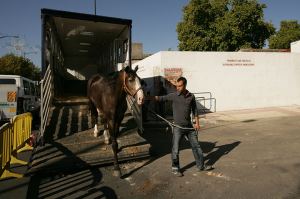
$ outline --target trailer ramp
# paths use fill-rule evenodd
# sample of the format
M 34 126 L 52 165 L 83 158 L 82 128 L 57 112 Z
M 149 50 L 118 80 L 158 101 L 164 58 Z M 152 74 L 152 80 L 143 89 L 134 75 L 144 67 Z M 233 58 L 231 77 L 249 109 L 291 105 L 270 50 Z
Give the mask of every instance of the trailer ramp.
M 51 107 L 50 117 L 48 121 L 48 125 L 45 131 L 45 135 L 46 144 L 43 146 L 38 146 L 33 154 L 31 166 L 29 172 L 44 172 L 47 170 L 52 171 L 61 169 L 67 165 L 80 164 L 83 166 L 98 165 L 104 165 L 113 163 L 113 153 L 111 145 L 106 145 L 102 134 L 96 138 L 93 135 L 93 130 L 91 123 L 91 116 L 88 107 L 88 99 L 81 97 L 82 98 L 76 97 L 76 98 L 64 100 L 55 100 L 54 102 L 55 106 Z M 119 161 L 133 160 L 150 157 L 150 145 L 145 139 L 140 136 L 140 131 L 130 110 L 128 110 L 125 115 L 120 128 L 120 136 L 118 137 L 119 151 L 118 153 Z M 103 130 L 103 125 L 99 127 Z

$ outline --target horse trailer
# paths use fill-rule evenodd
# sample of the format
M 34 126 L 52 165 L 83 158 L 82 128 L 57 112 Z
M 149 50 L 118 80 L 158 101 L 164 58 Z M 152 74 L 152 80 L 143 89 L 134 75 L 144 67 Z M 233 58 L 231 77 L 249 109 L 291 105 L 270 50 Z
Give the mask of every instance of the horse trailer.
M 63 133 L 70 134 L 75 131 L 77 132 L 89 129 L 91 126 L 82 122 L 89 123 L 90 117 L 83 118 L 89 114 L 87 94 L 87 81 L 93 75 L 99 73 L 104 75 L 121 69 L 126 66 L 131 66 L 131 36 L 132 20 L 110 17 L 86 14 L 46 9 L 41 9 L 42 23 L 42 70 L 41 93 L 41 129 L 40 129 L 42 140 L 45 135 L 48 127 L 52 123 L 57 126 L 52 128 L 51 130 L 54 137 L 58 138 L 62 136 L 58 126 L 59 124 L 64 125 Z M 137 123 L 138 128 L 141 129 L 141 121 L 140 110 L 128 102 L 130 106 L 131 112 Z M 68 108 L 63 107 L 67 104 Z M 75 125 L 77 130 L 73 129 Z

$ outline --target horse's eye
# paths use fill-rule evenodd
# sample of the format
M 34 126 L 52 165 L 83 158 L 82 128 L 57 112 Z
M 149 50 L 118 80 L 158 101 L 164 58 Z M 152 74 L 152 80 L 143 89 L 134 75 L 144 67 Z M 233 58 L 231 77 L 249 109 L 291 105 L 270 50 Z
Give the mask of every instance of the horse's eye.
M 128 81 L 130 82 L 134 82 L 134 78 L 129 78 Z

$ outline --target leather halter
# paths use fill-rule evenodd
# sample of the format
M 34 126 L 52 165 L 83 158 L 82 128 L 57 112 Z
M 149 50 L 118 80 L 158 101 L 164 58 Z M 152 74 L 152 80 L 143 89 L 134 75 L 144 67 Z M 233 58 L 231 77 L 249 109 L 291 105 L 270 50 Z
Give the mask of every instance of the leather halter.
M 123 71 L 124 75 L 124 76 L 123 80 L 124 78 L 123 85 L 124 91 L 128 94 L 133 97 L 135 97 L 135 96 L 140 89 L 141 91 L 142 87 L 141 86 L 136 90 L 132 93 L 126 84 L 126 73 L 127 72 Z

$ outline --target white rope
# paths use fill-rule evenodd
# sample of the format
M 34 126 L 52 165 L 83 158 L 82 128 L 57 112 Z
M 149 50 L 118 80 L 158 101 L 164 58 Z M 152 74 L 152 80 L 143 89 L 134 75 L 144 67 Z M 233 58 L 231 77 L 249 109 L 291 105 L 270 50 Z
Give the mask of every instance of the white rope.
M 193 128 L 183 127 L 176 124 L 172 123 L 158 114 L 153 111 L 148 109 L 151 113 L 155 115 L 167 123 L 172 127 L 176 127 L 184 130 L 196 130 Z
M 185 130 L 195 130 L 196 132 L 197 137 L 198 135 L 198 130 L 197 130 L 194 128 L 183 127 L 179 125 L 172 123 L 160 115 L 148 108 L 147 108 L 149 112 L 150 112 L 158 117 L 167 123 L 172 129 L 172 134 L 173 132 L 173 128 L 175 127 Z M 129 98 L 132 103 L 133 104 L 135 100 L 135 98 Z M 188 139 L 186 135 L 184 136 L 187 141 L 188 141 Z

